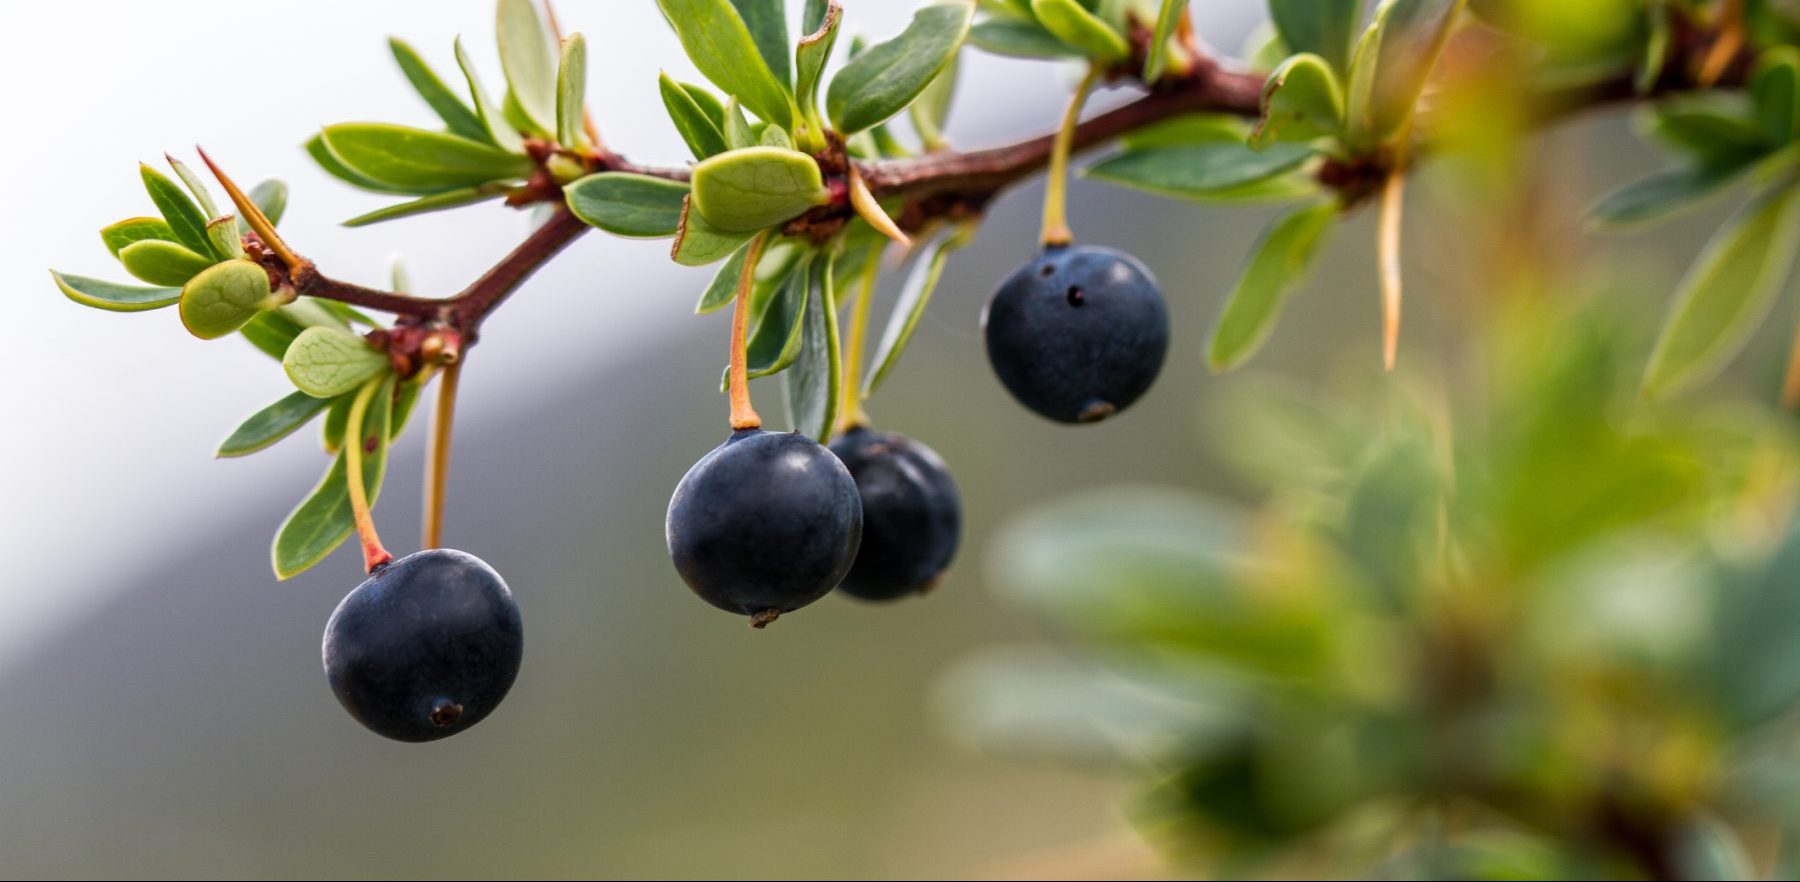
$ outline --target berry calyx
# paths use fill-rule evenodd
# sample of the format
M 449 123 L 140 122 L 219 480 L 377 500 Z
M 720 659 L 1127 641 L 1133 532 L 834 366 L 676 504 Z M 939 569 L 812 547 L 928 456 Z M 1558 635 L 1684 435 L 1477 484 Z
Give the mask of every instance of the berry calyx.
M 367 728 L 385 737 L 408 742 L 433 741 L 462 731 L 484 719 L 502 701 L 516 678 L 522 658 L 523 634 L 516 600 L 498 573 L 474 555 L 450 549 L 431 549 L 382 565 L 338 605 L 326 627 L 322 649 L 324 666 L 332 690 L 345 709 Z
M 694 593 L 718 608 L 751 617 L 753 626 L 760 629 L 777 616 L 817 601 L 840 583 L 855 559 L 862 533 L 863 511 L 855 480 L 838 458 L 804 434 L 739 430 L 689 469 L 672 496 L 666 519 L 666 543 L 677 570 Z
M 931 590 L 943 577 L 959 545 L 962 516 L 959 496 L 947 467 L 932 449 L 905 436 L 856 427 L 834 439 L 829 449 L 842 460 L 857 484 L 863 508 L 862 543 L 853 566 L 837 590 L 862 600 L 889 601 Z
M 1098 246 L 1047 247 L 1008 276 L 984 308 L 982 323 L 986 352 L 997 378 L 1020 403 L 1048 419 L 1068 423 L 1089 423 L 1103 420 L 1127 408 L 1147 391 L 1159 373 L 1167 351 L 1169 331 L 1167 310 L 1156 282 L 1144 265 L 1129 254 Z

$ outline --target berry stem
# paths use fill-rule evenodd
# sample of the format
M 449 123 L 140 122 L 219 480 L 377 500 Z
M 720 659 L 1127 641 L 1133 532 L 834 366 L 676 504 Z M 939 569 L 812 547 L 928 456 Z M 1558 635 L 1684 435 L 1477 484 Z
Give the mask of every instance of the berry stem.
M 844 360 L 842 398 L 836 432 L 841 434 L 855 428 L 868 426 L 869 418 L 864 408 L 860 376 L 872 295 L 879 273 L 880 261 L 884 247 L 880 242 L 869 247 L 869 254 L 857 282 L 858 289 L 852 310 Z
M 1045 247 L 1060 247 L 1073 243 L 1073 234 L 1067 222 L 1067 170 L 1081 111 L 1088 95 L 1101 76 L 1101 66 L 1091 65 L 1074 93 L 1052 143 L 1048 169 L 1041 242 Z
M 1402 291 L 1401 254 L 1401 224 L 1405 175 L 1397 168 L 1386 175 L 1381 194 L 1378 244 L 1383 314 L 1383 347 L 1384 369 L 1391 372 L 1395 366 L 1401 317 Z
M 431 421 L 429 445 L 427 449 L 425 487 L 422 522 L 422 549 L 440 548 L 451 448 L 452 428 L 461 367 L 460 359 L 446 364 L 441 371 L 438 393 Z
M 1700 70 L 1696 78 L 1699 85 L 1704 88 L 1715 84 L 1722 76 L 1733 60 L 1738 57 L 1745 44 L 1745 0 L 1723 0 L 1720 9 L 1718 25 L 1713 43 L 1702 61 Z
M 365 448 L 364 427 L 369 406 L 379 390 L 387 387 L 387 377 L 378 377 L 366 383 L 358 392 L 353 400 L 347 417 L 344 446 L 348 496 L 356 529 L 364 553 L 365 571 L 370 573 L 392 561 L 393 555 L 383 547 L 373 520 L 364 479 L 363 459 Z
M 739 278 L 734 300 L 729 369 L 730 400 L 731 410 L 730 422 L 734 431 L 760 428 L 763 422 L 752 406 L 749 387 L 746 344 L 750 293 L 754 283 L 756 268 L 769 233 L 765 231 L 751 240 Z

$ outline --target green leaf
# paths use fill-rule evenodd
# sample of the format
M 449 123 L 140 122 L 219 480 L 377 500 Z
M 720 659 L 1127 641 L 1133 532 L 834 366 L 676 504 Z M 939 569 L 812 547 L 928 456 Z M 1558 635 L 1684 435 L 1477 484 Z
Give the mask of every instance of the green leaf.
M 1319 55 L 1299 54 L 1291 57 L 1272 73 L 1264 87 L 1261 104 L 1262 115 L 1250 139 L 1252 148 L 1264 149 L 1278 142 L 1304 143 L 1341 132 L 1344 109 L 1342 91 L 1331 68 Z
M 331 152 L 321 135 L 315 135 L 305 143 L 304 147 L 308 154 L 322 169 L 332 176 L 361 189 L 384 194 L 413 195 L 414 191 L 409 188 L 392 186 L 375 180 L 350 168 Z
M 1311 149 L 1296 145 L 1277 145 L 1261 152 L 1252 151 L 1243 143 L 1219 143 L 1169 147 L 1130 151 L 1114 156 L 1086 169 L 1083 176 L 1162 195 L 1182 197 L 1204 197 L 1267 181 L 1298 167 L 1312 156 Z
M 320 133 L 328 150 L 352 171 L 380 183 L 423 195 L 489 182 L 522 178 L 530 173 L 534 164 L 528 157 L 503 151 L 489 145 L 448 134 L 381 123 L 351 123 L 328 126 Z
M 967 40 L 976 47 L 993 54 L 1012 57 L 1050 59 L 1080 57 L 1080 51 L 1065 43 L 1033 20 L 987 20 L 972 25 Z
M 174 242 L 151 239 L 133 243 L 120 250 L 119 257 L 127 271 L 141 280 L 156 286 L 180 287 L 202 271 L 213 265 L 214 261 L 210 255 L 202 255 Z
M 1075 0 L 1032 0 L 1031 7 L 1036 19 L 1045 29 L 1063 42 L 1081 51 L 1086 56 L 1102 63 L 1118 62 L 1128 56 L 1131 48 L 1124 37 L 1105 21 Z
M 740 149 L 759 145 L 759 137 L 756 130 L 745 116 L 738 101 L 734 98 L 728 101 L 724 108 L 723 124 L 722 129 L 729 149 Z
M 794 144 L 786 132 L 778 127 L 764 125 L 759 134 L 757 146 L 774 147 L 786 150 L 794 150 Z
M 729 0 L 658 0 L 658 5 L 675 31 L 688 56 L 707 79 L 766 121 L 786 129 L 793 129 L 793 104 L 786 85 L 774 75 L 742 18 Z
M 359 215 L 344 221 L 343 226 L 354 228 L 405 217 L 457 208 L 502 197 L 507 193 L 509 185 L 501 183 L 491 183 L 437 193 L 406 202 L 387 206 Z
M 481 84 L 474 68 L 458 37 L 454 42 L 455 55 L 468 87 L 474 108 L 489 136 L 483 140 L 509 153 L 517 153 L 523 150 L 523 140 L 518 130 L 511 127 L 504 115 L 492 101 Z
M 826 111 L 837 131 L 848 136 L 882 123 L 905 109 L 953 58 L 970 30 L 974 6 L 966 2 L 925 6 L 917 11 L 908 27 L 897 37 L 873 46 L 850 61 L 834 77 L 827 92 Z
M 1357 143 L 1382 142 L 1393 136 L 1411 118 L 1420 95 L 1465 0 L 1385 0 L 1377 9 L 1374 21 L 1358 46 L 1352 64 L 1351 87 L 1347 102 L 1347 124 Z
M 1326 203 L 1296 211 L 1278 221 L 1264 233 L 1230 296 L 1209 344 L 1208 365 L 1214 371 L 1225 371 L 1239 366 L 1255 353 L 1267 339 L 1291 290 L 1302 281 L 1337 212 L 1336 204 Z
M 557 60 L 547 32 L 531 0 L 499 0 L 497 11 L 497 34 L 502 67 L 508 86 L 508 98 L 530 124 L 527 128 L 543 137 L 551 137 L 557 132 Z
M 606 172 L 586 176 L 564 187 L 566 199 L 574 214 L 588 224 L 615 235 L 636 238 L 661 238 L 675 235 L 680 228 L 683 203 L 690 190 L 687 184 L 650 176 L 617 172 Z
M 269 221 L 271 225 L 278 225 L 284 215 L 289 193 L 286 183 L 276 179 L 269 179 L 258 183 L 249 191 L 248 196 Z M 243 231 L 248 232 L 247 224 Z
M 801 109 L 810 124 L 818 124 L 818 93 L 824 68 L 833 51 L 842 17 L 842 6 L 834 0 L 822 8 L 822 18 L 816 27 L 799 41 L 795 51 L 795 65 L 797 73 L 796 92 Z
M 392 404 L 388 437 L 391 441 L 400 437 L 416 409 L 416 405 L 425 384 L 416 379 L 401 382 L 396 390 Z
M 1749 98 L 1739 93 L 1701 92 L 1669 97 L 1654 108 L 1648 117 L 1645 133 L 1675 150 L 1698 159 L 1702 164 L 1733 164 L 1766 154 L 1772 146 Z
M 792 81 L 789 59 L 789 42 L 785 17 L 785 0 L 731 0 L 769 70 L 778 82 L 785 85 Z
M 1768 557 L 1745 571 L 1733 573 L 1721 593 L 1711 641 L 1710 694 L 1737 729 L 1747 730 L 1787 714 L 1800 696 L 1800 639 L 1795 627 L 1800 624 L 1800 593 L 1792 589 L 1800 575 L 1800 530 L 1791 525 Z
M 730 304 L 734 299 L 748 253 L 749 247 L 745 245 L 734 252 L 731 256 L 720 268 L 705 290 L 695 310 L 696 314 L 707 314 Z
M 684 266 L 703 266 L 725 258 L 754 237 L 755 232 L 726 232 L 712 227 L 698 211 L 692 209 L 692 195 L 683 200 L 681 220 L 671 252 L 673 261 Z
M 349 410 L 354 401 L 355 393 L 349 393 L 330 400 L 330 405 L 321 428 L 321 443 L 326 453 L 335 454 L 340 452 L 348 421 Z
M 1161 0 L 1151 38 L 1150 46 L 1142 78 L 1147 82 L 1153 83 L 1160 79 L 1167 67 L 1168 56 L 1177 26 L 1188 5 L 1187 0 Z
M 1362 17 L 1362 0 L 1269 0 L 1270 13 L 1277 32 L 1290 51 L 1297 53 L 1312 53 L 1322 57 L 1334 70 L 1347 71 L 1352 36 Z
M 285 580 L 304 571 L 320 561 L 350 537 L 354 530 L 354 520 L 348 494 L 347 469 L 341 450 L 329 471 L 308 497 L 291 513 L 278 532 L 272 550 L 272 563 L 278 578 Z M 366 442 L 362 465 L 365 493 L 372 507 L 378 499 L 385 471 L 390 407 L 370 408 L 362 433 Z M 389 377 L 376 395 L 377 402 L 391 400 L 394 378 Z
M 953 231 L 935 240 L 924 248 L 916 259 L 904 283 L 875 352 L 861 392 L 864 397 L 872 395 L 896 366 L 914 331 L 923 316 L 941 276 L 949 254 L 972 241 L 973 228 L 965 227 Z
M 692 177 L 693 203 L 709 224 L 726 232 L 753 232 L 788 220 L 829 200 L 830 194 L 823 183 L 817 162 L 809 155 L 792 150 L 773 147 L 753 147 L 727 152 L 707 159 L 694 167 Z
M 799 354 L 791 370 L 784 374 L 784 396 L 794 429 L 822 443 L 829 441 L 841 396 L 843 368 L 839 340 L 838 312 L 833 284 L 832 260 L 828 257 L 814 262 L 809 271 L 811 292 L 806 305 Z
M 1587 209 L 1586 218 L 1591 225 L 1602 227 L 1623 227 L 1661 219 L 1697 204 L 1720 191 L 1740 177 L 1751 164 L 1742 164 L 1734 166 L 1702 166 L 1684 167 L 1660 172 L 1627 185 L 1604 196 Z
M 953 55 L 950 61 L 930 82 L 925 89 L 908 107 L 909 116 L 925 150 L 930 151 L 941 149 L 946 145 L 943 132 L 952 102 L 958 75 L 957 55 Z
M 208 236 L 216 252 L 226 255 L 227 259 L 238 259 L 246 256 L 242 242 L 242 230 L 235 215 L 228 214 L 214 219 L 207 224 Z
M 677 130 L 696 160 L 704 160 L 728 149 L 725 137 L 717 122 L 705 110 L 689 91 L 663 72 L 659 77 L 659 88 L 664 104 Z
M 186 188 L 193 197 L 205 218 L 216 218 L 219 213 L 204 182 L 185 164 L 171 156 L 164 155 L 168 162 Z
M 304 330 L 288 348 L 283 359 L 284 370 L 298 389 L 319 398 L 332 398 L 355 390 L 391 366 L 387 355 L 374 347 L 365 338 L 338 328 L 315 326 Z
M 154 240 L 176 242 L 176 237 L 166 221 L 159 218 L 138 217 L 117 222 L 102 229 L 100 234 L 108 250 L 116 257 L 125 246 L 137 241 Z
M 297 391 L 261 410 L 244 421 L 218 448 L 216 456 L 222 458 L 240 457 L 263 450 L 296 431 L 321 413 L 332 402 Z
M 182 289 L 179 306 L 182 323 L 191 333 L 202 339 L 216 339 L 238 330 L 261 311 L 280 305 L 280 299 L 272 293 L 268 273 L 262 266 L 246 259 L 232 259 L 215 264 L 194 276 Z
M 1741 348 L 1770 307 L 1788 272 L 1800 232 L 1800 214 L 1795 211 L 1797 190 L 1785 185 L 1751 203 L 1713 237 L 1679 286 L 1674 307 L 1654 351 L 1643 383 L 1646 395 L 1662 396 L 1707 379 L 1723 367 Z
M 122 312 L 144 311 L 173 305 L 180 300 L 181 293 L 178 288 L 128 286 L 82 276 L 65 274 L 52 270 L 51 274 L 56 285 L 65 296 L 80 304 L 109 311 Z
M 1758 120 L 1762 125 L 1764 136 L 1771 142 L 1779 145 L 1791 143 L 1800 135 L 1800 50 L 1792 46 L 1778 46 L 1763 52 L 1758 58 L 1751 82 L 1751 92 Z
M 1205 144 L 1245 143 L 1251 138 L 1252 130 L 1237 116 L 1214 113 L 1193 113 L 1176 116 L 1133 131 L 1121 138 L 1120 144 L 1127 152 L 1163 147 Z
M 591 146 L 585 130 L 585 110 L 586 54 L 585 39 L 578 32 L 566 40 L 562 49 L 561 60 L 557 70 L 556 97 L 557 139 L 561 145 L 585 151 Z
M 207 217 L 188 195 L 165 176 L 146 165 L 140 165 L 141 177 L 152 200 L 168 224 L 177 241 L 198 253 L 217 257 L 206 231 Z
M 456 95 L 409 44 L 397 37 L 389 39 L 390 49 L 403 74 L 419 95 L 444 123 L 451 133 L 473 140 L 494 143 L 480 116 Z
M 768 298 L 757 313 L 746 345 L 748 377 L 752 379 L 772 375 L 791 366 L 800 353 L 810 285 L 812 254 L 801 258 L 794 270 Z

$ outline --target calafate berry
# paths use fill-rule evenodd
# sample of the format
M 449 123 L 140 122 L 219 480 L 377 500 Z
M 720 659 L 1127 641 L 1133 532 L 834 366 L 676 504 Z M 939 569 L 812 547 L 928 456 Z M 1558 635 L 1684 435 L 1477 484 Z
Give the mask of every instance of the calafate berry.
M 500 574 L 475 556 L 448 548 L 422 551 L 381 566 L 339 604 L 326 626 L 322 657 L 331 688 L 347 711 L 370 730 L 398 741 L 421 742 L 444 738 L 473 726 L 494 710 L 512 686 L 522 661 L 523 636 L 519 608 Z
M 1122 411 L 1144 394 L 1156 379 L 1166 355 L 1169 333 L 1168 315 L 1157 284 L 1142 262 L 1127 254 L 1100 246 L 1050 246 L 1009 275 L 987 304 L 982 319 L 985 346 L 992 369 L 1008 391 L 1026 407 L 1051 420 L 1068 423 L 1094 423 Z
M 666 521 L 666 541 L 677 571 L 696 594 L 720 609 L 749 616 L 756 627 L 821 598 L 840 583 L 856 556 L 863 526 L 862 506 L 854 479 L 836 456 L 804 434 L 741 429 L 695 464 L 682 479 L 671 498 Z
M 861 546 L 851 570 L 837 590 L 864 600 L 891 600 L 927 591 L 940 582 L 959 545 L 962 517 L 959 495 L 947 467 L 932 449 L 905 436 L 856 427 L 837 437 L 829 448 L 842 460 L 855 480 L 862 501 L 863 529 Z

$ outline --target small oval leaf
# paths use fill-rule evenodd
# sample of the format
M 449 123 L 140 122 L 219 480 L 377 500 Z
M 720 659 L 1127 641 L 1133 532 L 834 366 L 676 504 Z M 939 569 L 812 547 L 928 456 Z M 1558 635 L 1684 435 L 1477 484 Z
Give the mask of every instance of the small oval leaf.
M 296 431 L 314 418 L 332 403 L 327 399 L 322 399 L 297 391 L 268 406 L 249 417 L 219 446 L 215 456 L 222 458 L 236 458 L 263 450 Z
M 618 172 L 606 172 L 583 177 L 565 187 L 565 197 L 574 214 L 589 225 L 619 236 L 634 238 L 661 238 L 675 235 L 680 228 L 683 203 L 689 192 L 689 186 L 683 183 L 650 176 Z
M 103 241 L 110 252 L 117 258 L 124 247 L 135 242 L 146 240 L 176 241 L 173 231 L 165 221 L 159 218 L 138 217 L 120 221 L 100 230 Z
M 139 279 L 153 285 L 179 287 L 215 263 L 209 255 L 203 256 L 177 243 L 150 239 L 126 245 L 119 253 L 119 257 L 126 270 Z
M 390 366 L 388 357 L 362 337 L 339 328 L 316 326 L 302 331 L 289 347 L 283 358 L 283 368 L 298 389 L 319 398 L 332 398 L 354 390 Z
M 715 228 L 728 232 L 753 232 L 790 219 L 829 200 L 830 194 L 823 184 L 817 162 L 805 153 L 777 147 L 751 147 L 721 154 L 698 164 L 693 171 L 693 201 L 699 212 Z
M 86 306 L 116 312 L 133 312 L 150 310 L 173 305 L 181 299 L 180 288 L 128 286 L 82 276 L 65 274 L 52 270 L 51 275 L 59 290 L 69 299 Z
M 221 261 L 196 275 L 183 286 L 179 309 L 182 321 L 189 331 L 201 339 L 214 339 L 235 332 L 262 311 L 280 304 L 272 294 L 268 272 L 261 266 L 247 259 Z

